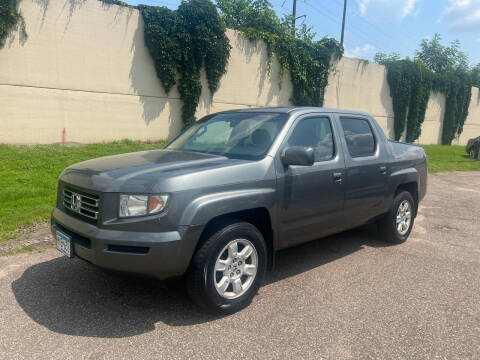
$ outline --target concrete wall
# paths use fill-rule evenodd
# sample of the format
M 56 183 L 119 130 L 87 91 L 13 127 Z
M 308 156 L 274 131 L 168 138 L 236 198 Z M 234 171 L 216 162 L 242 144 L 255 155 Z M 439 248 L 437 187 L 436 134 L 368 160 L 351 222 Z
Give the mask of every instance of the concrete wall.
M 454 143 L 463 145 L 467 143 L 468 139 L 480 136 L 480 95 L 479 88 L 473 87 L 472 90 L 471 100 L 469 108 L 469 114 L 462 133 L 458 139 Z
M 374 63 L 368 63 L 355 59 L 343 57 L 336 65 L 336 70 L 329 76 L 329 84 L 326 90 L 324 101 L 325 107 L 341 108 L 354 110 L 367 111 L 373 115 L 382 127 L 388 136 L 393 137 L 393 113 L 392 102 L 386 77 L 386 72 L 385 67 Z
M 62 128 L 66 129 L 67 141 L 86 142 L 106 141 L 125 138 L 140 139 L 160 139 L 178 130 L 179 126 L 175 119 L 179 117 L 180 102 L 178 94 L 174 91 L 167 97 L 155 75 L 154 67 L 143 41 L 143 24 L 138 11 L 116 6 L 107 7 L 97 0 L 81 1 L 75 0 L 21 0 L 20 9 L 25 19 L 28 40 L 23 42 L 19 34 L 15 34 L 0 52 L 0 91 L 1 125 L 0 142 L 17 143 L 48 143 L 61 141 Z
M 76 142 L 95 142 L 128 139 L 153 140 L 171 138 L 181 129 L 181 103 L 177 89 L 173 88 L 167 96 L 155 74 L 152 60 L 144 43 L 142 18 L 137 10 L 111 5 L 106 5 L 97 0 L 21 0 L 20 9 L 25 19 L 28 39 L 23 39 L 19 32 L 13 33 L 0 53 L 0 143 L 52 143 L 61 141 L 63 128 L 66 132 L 66 140 Z M 278 76 L 278 62 L 274 59 L 270 74 L 267 73 L 266 48 L 262 42 L 252 43 L 230 30 L 227 34 L 233 47 L 226 75 L 222 78 L 219 90 L 212 98 L 208 90 L 205 74 L 202 73 L 203 88 L 197 116 L 221 110 L 246 107 L 288 105 L 292 89 L 288 73 L 280 80 Z M 331 75 L 325 97 L 325 106 L 368 111 L 374 115 L 388 135 L 392 135 L 393 121 L 392 105 L 384 67 L 374 64 L 367 64 L 356 59 L 342 58 Z M 445 100 L 442 95 L 432 94 L 422 132 L 420 143 L 439 143 Z M 480 135 L 480 99 L 477 88 L 473 90 L 470 114 L 459 142 L 463 144 L 471 137 Z
M 424 144 L 440 144 L 442 136 L 443 122 L 445 107 L 445 95 L 438 93 L 431 93 L 427 107 L 427 111 L 426 112 L 421 134 L 418 140 L 419 143 Z

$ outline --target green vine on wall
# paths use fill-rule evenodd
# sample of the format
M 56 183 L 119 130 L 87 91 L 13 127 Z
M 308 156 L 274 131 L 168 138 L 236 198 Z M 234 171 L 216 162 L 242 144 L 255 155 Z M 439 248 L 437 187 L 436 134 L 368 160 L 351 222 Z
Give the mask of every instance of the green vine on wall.
M 330 64 L 332 57 L 340 58 L 344 52 L 336 40 L 329 38 L 325 38 L 319 41 L 307 41 L 295 39 L 293 48 L 288 45 L 285 49 L 288 54 L 288 68 L 293 86 L 292 103 L 299 106 L 323 106 L 325 90 L 328 83 L 328 78 L 331 67 Z M 275 52 L 281 54 L 281 50 Z
M 289 70 L 293 88 L 292 101 L 294 105 L 313 106 L 323 106 L 324 95 L 333 58 L 340 58 L 343 54 L 343 47 L 333 38 L 324 38 L 319 41 L 313 40 L 315 36 L 305 25 L 295 30 L 290 27 L 291 18 L 287 17 L 281 22 L 267 0 L 217 0 L 217 5 L 222 13 L 221 18 L 211 0 L 183 0 L 178 9 L 174 11 L 165 7 L 137 6 L 144 18 L 146 44 L 154 61 L 156 72 L 167 94 L 176 83 L 176 72 L 180 74 L 178 89 L 183 102 L 182 117 L 185 127 L 195 121 L 195 113 L 201 94 L 200 69 L 205 66 L 209 89 L 212 96 L 218 88 L 219 82 L 226 70 L 231 47 L 225 33 L 227 26 L 240 31 L 251 40 L 262 39 L 267 44 L 268 68 L 275 52 L 280 65 L 280 80 L 285 71 Z M 446 97 L 446 103 L 442 134 L 442 144 L 451 144 L 454 138 L 462 133 L 471 99 L 472 74 L 458 69 L 444 73 L 435 73 L 427 69 L 422 60 L 399 60 L 398 54 L 389 57 L 381 56 L 379 61 L 387 66 L 387 78 L 390 88 L 394 113 L 394 138 L 399 141 L 406 126 L 406 140 L 411 143 L 419 138 L 431 90 L 443 93 Z M 27 36 L 23 19 L 18 10 L 18 0 L 0 0 L 0 48 L 4 45 L 6 38 L 20 23 L 22 35 Z M 104 3 L 132 7 L 120 0 L 99 0 Z
M 400 140 L 406 125 L 406 142 L 412 142 L 419 138 L 421 131 L 421 126 L 424 121 L 432 83 L 430 73 L 421 62 L 413 61 L 405 59 L 391 62 L 387 64 L 387 79 L 390 89 L 394 114 L 394 136 L 395 140 Z
M 428 102 L 431 91 L 439 92 L 445 95 L 446 101 L 442 132 L 442 144 L 450 145 L 454 138 L 459 136 L 463 130 L 463 126 L 468 115 L 468 108 L 470 103 L 472 80 L 468 73 L 461 71 L 454 71 L 446 73 L 435 73 L 427 69 L 422 61 L 405 59 L 386 62 L 387 72 L 387 79 L 390 89 L 394 114 L 394 137 L 397 141 L 401 138 L 406 125 L 406 142 L 413 142 L 421 136 L 421 127 L 424 121 Z
M 458 71 L 437 75 L 433 83 L 433 90 L 438 91 L 446 95 L 445 113 L 443 122 L 442 139 L 442 144 L 446 145 L 450 145 L 454 138 L 459 136 L 462 133 L 464 124 L 468 115 L 468 109 L 470 104 L 472 81 L 470 74 L 462 71 Z
M 25 37 L 27 36 L 23 19 L 21 15 L 18 10 L 18 0 L 0 0 L 0 49 L 4 46 L 6 39 L 12 30 L 13 31 L 20 23 L 22 35 Z
M 293 89 L 291 101 L 296 106 L 323 106 L 325 89 L 328 84 L 328 78 L 331 68 L 331 61 L 335 58 L 339 59 L 343 54 L 343 48 L 335 39 L 326 37 L 318 41 L 314 40 L 316 34 L 304 25 L 293 31 L 290 16 L 280 21 L 268 0 L 217 0 L 217 4 L 228 27 L 240 31 L 250 40 L 263 40 L 267 45 L 268 65 L 269 71 L 273 53 L 277 56 L 280 66 L 280 80 L 285 71 L 289 71 Z
M 225 74 L 231 48 L 226 33 L 226 26 L 238 30 L 251 40 L 264 40 L 267 46 L 268 62 L 268 70 L 274 53 L 280 64 L 280 80 L 285 71 L 289 71 L 293 87 L 292 104 L 302 106 L 323 106 L 324 94 L 328 81 L 332 59 L 343 56 L 343 48 L 334 38 L 324 38 L 318 41 L 314 40 L 315 35 L 304 25 L 292 32 L 291 18 L 287 17 L 282 21 L 277 17 L 268 0 L 217 0 L 215 5 L 209 0 L 183 0 L 177 10 L 161 7 L 142 5 L 136 6 L 142 14 L 145 25 L 145 42 L 153 59 L 157 75 L 167 93 L 177 82 L 177 73 L 179 74 L 178 89 L 183 102 L 182 115 L 184 127 L 195 121 L 195 113 L 201 94 L 200 70 L 204 65 L 211 95 L 218 89 L 220 79 Z M 120 0 L 99 0 L 111 4 L 120 4 Z M 217 11 L 217 7 L 221 12 L 221 17 Z
M 155 7 L 143 5 L 137 6 L 143 16 L 145 24 L 145 42 L 154 61 L 156 72 L 167 93 L 176 84 L 176 71 L 180 74 L 178 85 L 180 96 L 183 101 L 182 117 L 184 126 L 188 126 L 195 121 L 195 113 L 201 94 L 201 84 L 200 71 L 204 65 L 209 89 L 212 96 L 218 88 L 220 79 L 226 71 L 231 47 L 226 34 L 226 28 L 215 7 L 209 0 L 188 0 L 181 3 L 177 10 L 171 10 L 165 7 Z
M 240 31 L 251 40 L 264 40 L 267 46 L 268 62 L 269 70 L 273 54 L 276 53 L 280 66 L 280 79 L 285 71 L 289 71 L 293 88 L 292 100 L 293 105 L 310 106 L 322 106 L 329 73 L 332 68 L 331 63 L 332 58 L 340 58 L 344 50 L 335 39 L 324 38 L 319 41 L 312 40 L 315 35 L 303 25 L 294 34 L 290 25 L 290 20 L 280 21 L 267 0 L 218 0 L 217 5 L 223 14 L 220 19 L 216 7 L 208 0 L 189 0 L 181 3 L 177 10 L 142 5 L 138 7 L 143 15 L 145 26 L 145 40 L 154 61 L 157 74 L 167 92 L 176 84 L 176 71 L 180 74 L 178 87 L 183 103 L 183 119 L 185 127 L 195 120 L 194 115 L 201 94 L 200 69 L 204 63 L 211 95 L 217 90 L 220 79 L 225 72 L 230 50 L 228 39 L 225 34 L 226 26 Z

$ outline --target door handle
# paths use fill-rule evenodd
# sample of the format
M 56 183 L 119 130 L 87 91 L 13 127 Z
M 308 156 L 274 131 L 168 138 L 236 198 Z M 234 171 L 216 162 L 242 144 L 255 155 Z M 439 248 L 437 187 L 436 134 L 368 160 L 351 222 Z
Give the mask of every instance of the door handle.
M 337 173 L 333 173 L 334 182 L 337 184 L 341 184 L 343 180 L 343 174 L 340 172 L 335 172 Z
M 381 166 L 380 169 L 380 173 L 384 175 L 387 174 L 387 167 L 385 166 Z

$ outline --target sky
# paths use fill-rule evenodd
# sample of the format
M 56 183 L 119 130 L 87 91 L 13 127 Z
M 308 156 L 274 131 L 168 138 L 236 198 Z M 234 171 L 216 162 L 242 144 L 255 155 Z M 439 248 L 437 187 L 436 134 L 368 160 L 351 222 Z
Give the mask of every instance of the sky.
M 396 51 L 403 57 L 408 56 L 413 57 L 422 39 L 432 37 L 436 33 L 440 33 L 442 37 L 442 43 L 446 45 L 457 38 L 461 43 L 461 48 L 469 57 L 472 66 L 480 62 L 480 0 L 348 0 L 347 5 L 346 25 L 344 46 L 346 56 L 366 59 L 372 61 L 376 52 L 382 51 L 389 53 Z M 297 16 L 306 15 L 306 18 L 297 20 L 300 24 L 304 21 L 320 38 L 326 35 L 340 39 L 343 8 L 344 0 L 297 0 Z M 166 6 L 172 9 L 176 9 L 182 0 L 126 0 L 130 4 L 135 5 L 139 3 L 158 6 Z M 293 0 L 269 0 L 280 16 L 286 13 L 291 13 Z

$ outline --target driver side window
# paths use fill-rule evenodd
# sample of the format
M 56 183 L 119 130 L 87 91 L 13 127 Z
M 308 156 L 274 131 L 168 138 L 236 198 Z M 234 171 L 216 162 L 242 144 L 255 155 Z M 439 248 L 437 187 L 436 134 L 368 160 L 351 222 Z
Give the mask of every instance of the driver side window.
M 335 152 L 335 146 L 333 137 L 333 133 L 330 121 L 327 117 L 312 117 L 310 118 L 302 119 L 296 126 L 288 141 L 288 145 L 293 146 L 311 147 L 314 149 L 315 157 L 315 162 L 331 160 L 334 156 Z

